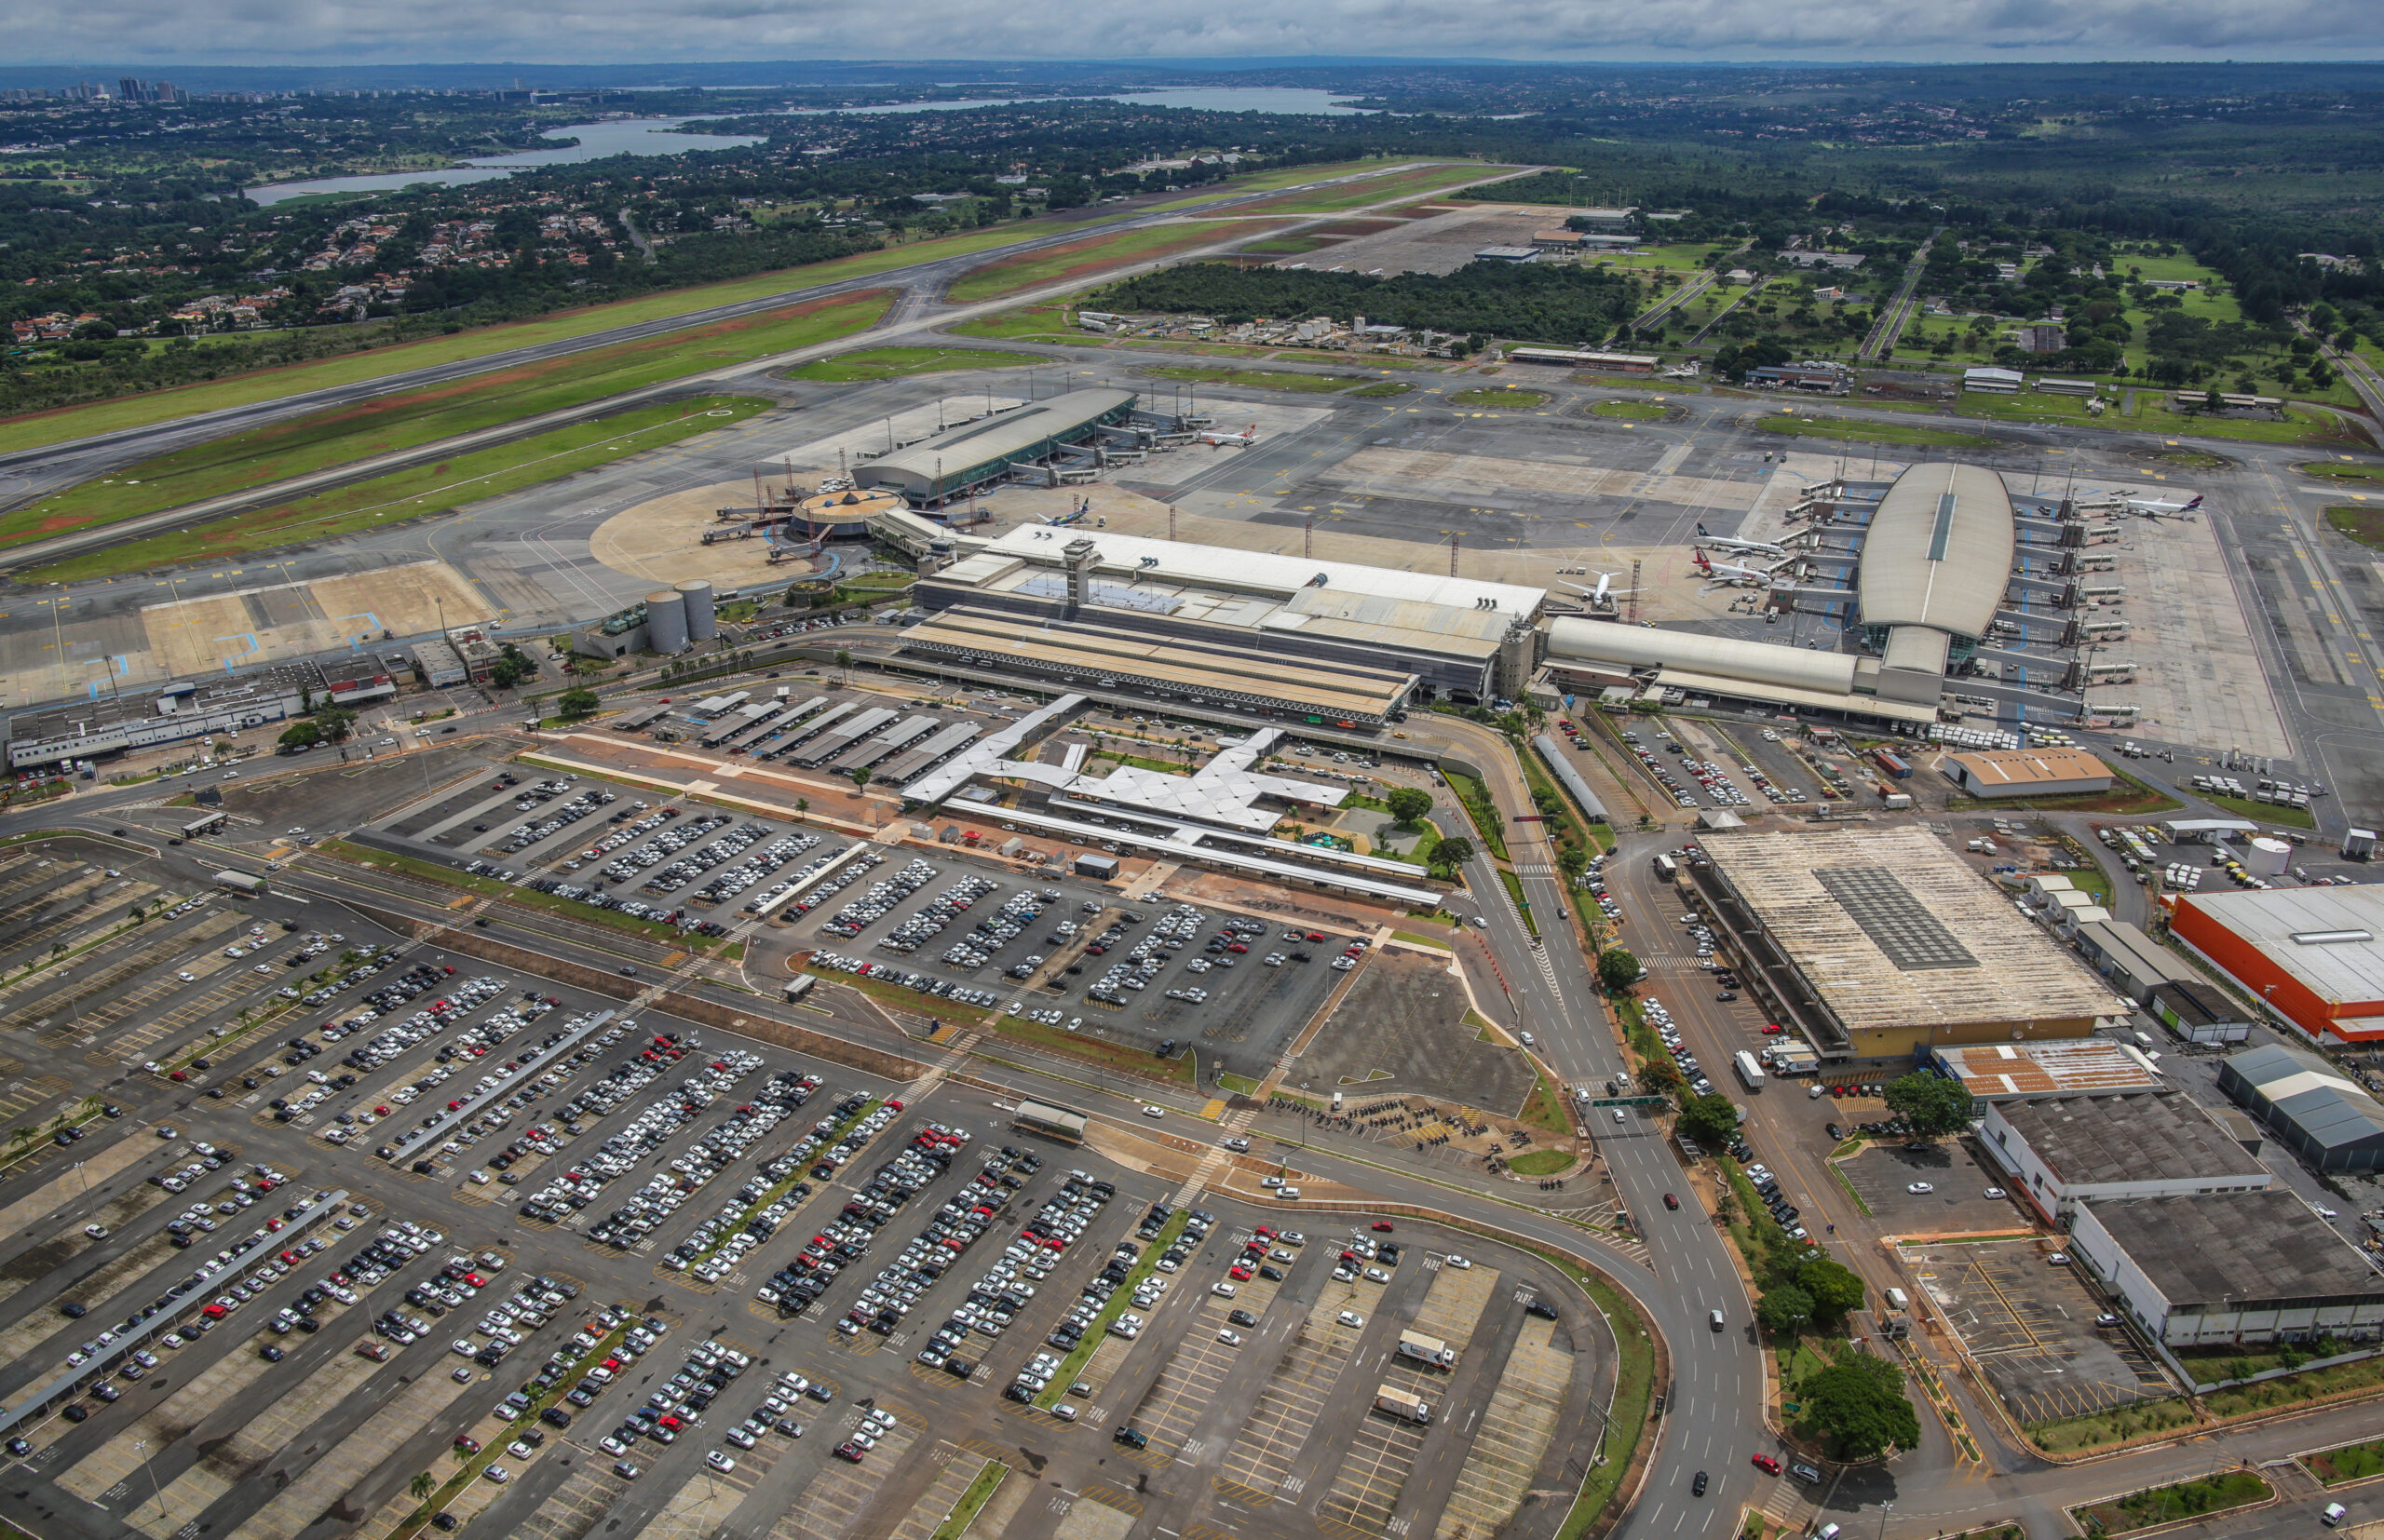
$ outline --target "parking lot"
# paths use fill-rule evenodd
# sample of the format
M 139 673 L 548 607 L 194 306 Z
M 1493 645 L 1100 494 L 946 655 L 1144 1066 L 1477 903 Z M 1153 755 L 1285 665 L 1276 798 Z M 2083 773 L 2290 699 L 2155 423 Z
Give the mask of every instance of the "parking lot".
M 2001 1174 L 1983 1165 L 1966 1141 L 1948 1138 L 1903 1142 L 1876 1141 L 1835 1164 L 1883 1232 L 1910 1237 L 2016 1231 L 2030 1227 L 2031 1216 L 2012 1196 L 1987 1196 L 1988 1193 L 2005 1194 Z
M 1510 1117 L 1519 1114 L 1537 1080 L 1522 1051 L 1502 1042 L 1485 1039 L 1480 1027 L 1466 1020 L 1470 1001 L 1442 955 L 1392 949 L 1375 958 L 1297 1066 L 1297 1078 L 1318 1094 L 1338 1089 L 1368 1098 L 1416 1093 Z
M 1987 1376 L 2014 1416 L 2024 1424 L 2053 1420 L 2174 1393 L 2161 1367 L 2119 1324 L 2097 1326 L 2106 1308 L 2074 1266 L 2051 1264 L 2052 1239 L 1905 1247 L 1901 1257 L 1910 1277 Z
M 1594 1430 L 1527 1409 L 1592 1391 L 1602 1370 L 1559 1280 L 1524 1258 L 1443 1271 L 1443 1242 L 1402 1235 L 1397 1263 L 1359 1254 L 1390 1238 L 1345 1223 L 1253 1267 L 1243 1250 L 1256 1216 L 1231 1204 L 1166 1273 L 1134 1337 L 1110 1336 L 1050 1394 L 1077 1425 L 998 1396 L 1031 1362 L 1175 1183 L 1012 1135 L 989 1093 L 947 1082 L 918 1106 L 875 1077 L 423 943 L 295 888 L 239 901 L 205 890 L 205 855 L 180 851 L 123 876 L 153 890 L 151 919 L 2 1005 L 20 1013 L 0 1038 L 65 1095 L 115 1081 L 127 1110 L 21 1175 L 40 1220 L 0 1244 L 0 1400 L 74 1367 L 89 1377 L 12 1431 L 19 1485 L 46 1501 L 73 1500 L 157 1540 L 204 1533 L 292 1540 L 334 1507 L 378 1540 L 417 1506 L 407 1486 L 423 1470 L 458 1530 L 573 1540 L 602 1532 L 834 1540 L 856 1531 L 933 1533 L 936 1436 L 1003 1449 L 1021 1430 L 1071 1468 L 1066 1533 L 1116 1540 L 1147 1522 L 1144 1481 L 1195 1507 L 1225 1481 L 1346 1497 L 1334 1527 L 1389 1534 L 1459 1510 L 1475 1525 L 1511 1517 Z M 1057 878 L 1053 902 L 999 864 L 928 850 L 920 884 L 837 945 L 1036 998 L 1043 989 L 1006 975 L 1060 923 L 1125 930 L 1063 986 L 1072 1016 L 1109 963 L 1153 940 L 1171 904 L 1128 920 L 1112 889 Z M 1280 920 L 1222 955 L 1206 950 L 1229 912 L 1187 916 L 1158 973 L 1099 1030 L 1266 1054 L 1338 981 L 1336 937 L 1307 966 L 1264 964 L 1286 943 Z M 1406 1325 L 1474 1329 L 1445 1303 L 1472 1288 L 1480 1340 L 1453 1373 L 1374 1368 Z M 1084 1168 L 1116 1188 L 1033 1270 L 1009 1257 L 1020 1222 L 1063 1203 Z M 1039 912 L 977 967 L 941 962 L 955 937 L 1026 891 Z M 950 888 L 992 882 L 957 923 L 902 954 L 874 946 Z M 1497 1467 L 1411 1457 L 1485 1414 L 1509 1419 Z M 334 1191 L 340 1209 L 237 1272 L 209 1273 L 216 1259 Z M 801 948 L 828 939 L 810 934 L 912 859 L 894 852 L 793 922 Z M 1377 1388 L 1406 1374 L 1451 1404 L 1423 1429 L 1370 1411 Z M 1147 1432 L 1135 1481 L 1093 1479 L 1120 1425 Z M 1563 1304 L 1536 1350 L 1508 1359 L 1534 1286 Z M 100 1340 L 146 1317 L 171 1327 L 142 1362 Z M 497 794 L 494 765 L 431 808 Z M 508 910 L 478 936 L 536 942 Z M 662 898 L 697 890 L 745 857 L 734 851 Z M 958 1340 L 967 1380 L 919 1357 Z M 1016 1512 L 1029 1487 L 1017 1476 L 986 1511 Z M 831 835 L 768 880 L 853 844 Z M 1209 1001 L 1164 1000 L 1196 979 Z M 1240 1038 L 1193 1035 L 1231 1020 Z

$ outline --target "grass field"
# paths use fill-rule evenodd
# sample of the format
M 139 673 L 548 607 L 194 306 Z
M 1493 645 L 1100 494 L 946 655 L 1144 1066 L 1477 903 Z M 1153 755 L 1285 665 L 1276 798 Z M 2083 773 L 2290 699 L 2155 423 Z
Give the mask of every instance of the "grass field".
M 1356 382 L 1359 377 L 1347 375 L 1323 375 L 1265 371 L 1185 367 L 1164 367 L 1148 370 L 1153 376 L 1173 380 L 1243 385 L 1249 387 L 1308 393 L 1328 393 L 1337 391 Z
M 2363 481 L 2384 481 L 2384 465 L 2372 462 L 2337 461 L 2308 463 L 2296 467 L 2303 474 L 2317 478 Z
M 1901 424 L 1885 424 L 1849 419 L 1796 417 L 1782 413 L 1763 416 L 1753 425 L 1763 431 L 1833 440 L 1946 447 L 1991 447 L 1998 441 L 1985 437 L 1943 429 L 1913 427 Z
M 1167 211 L 1199 205 L 1222 196 L 1289 187 L 1378 169 L 1386 163 L 1379 160 L 1357 160 L 1347 162 L 1281 168 L 1228 179 L 1180 198 L 1150 206 L 1146 211 Z
M 950 326 L 947 330 L 957 334 L 995 340 L 1063 341 L 1077 343 L 1097 340 L 1097 334 L 1079 332 L 1065 322 L 1066 305 L 1055 301 L 1002 312 Z
M 1408 394 L 1415 388 L 1412 384 L 1402 381 L 1390 380 L 1369 385 L 1349 392 L 1352 397 L 1371 399 L 1391 398 Z
M 1156 260 L 1179 251 L 1230 241 L 1276 228 L 1276 222 L 1253 221 L 1166 225 L 1098 235 L 1050 249 L 996 260 L 969 272 L 951 285 L 946 297 L 955 304 L 971 304 L 998 298 L 1057 282 L 1093 276 L 1141 262 Z
M 17 574 L 20 581 L 70 582 L 200 561 L 378 529 L 567 476 L 729 426 L 777 404 L 752 398 L 707 398 L 647 406 L 591 423 L 579 423 L 447 460 L 409 467 L 308 496 L 78 554 Z
M 1294 235 L 1253 241 L 1238 249 L 1238 252 L 1254 255 L 1296 255 L 1305 254 L 1339 243 L 1319 235 Z
M 1611 399 L 1595 401 L 1590 410 L 1596 415 L 1631 420 L 1651 420 L 1661 419 L 1667 415 L 1667 408 L 1657 403 L 1632 400 Z
M 742 319 L 616 345 L 318 412 L 198 444 L 124 468 L 110 477 L 80 484 L 0 519 L 0 548 L 186 505 L 582 403 L 750 358 L 826 342 L 874 324 L 893 303 L 890 291 L 870 290 Z
M 2337 532 L 2361 544 L 2373 547 L 2384 547 L 2384 505 L 2346 505 L 2330 507 L 2324 510 L 2328 524 Z
M 1392 172 L 1341 186 L 1300 192 L 1246 206 L 1236 211 L 1256 213 L 1289 213 L 1325 212 L 1377 204 L 1405 197 L 1427 196 L 1513 169 L 1497 165 L 1442 165 Z M 1495 196 L 1495 191 L 1485 190 L 1484 196 Z
M 2145 1490 L 2098 1504 L 2083 1505 L 2071 1510 L 2086 1533 L 2117 1536 L 2178 1520 L 2236 1509 L 2265 1501 L 2274 1493 L 2267 1481 L 2253 1470 L 2236 1468 L 2201 1479 Z
M 1035 355 L 984 350 L 913 347 L 890 347 L 865 350 L 813 361 L 785 372 L 785 378 L 846 383 L 875 381 L 937 371 L 1025 366 L 1044 361 Z
M 1514 410 L 1533 410 L 1546 406 L 1552 398 L 1547 393 L 1509 385 L 1502 387 L 1480 387 L 1454 392 L 1448 397 L 1449 403 L 1454 406 Z
M 526 346 L 580 337 L 626 325 L 678 317 L 716 306 L 763 298 L 790 290 L 867 277 L 900 267 L 996 249 L 1050 232 L 1036 222 L 1020 222 L 818 263 L 562 313 L 531 321 L 489 328 L 198 385 L 0 421 L 0 453 L 43 445 L 362 381 Z

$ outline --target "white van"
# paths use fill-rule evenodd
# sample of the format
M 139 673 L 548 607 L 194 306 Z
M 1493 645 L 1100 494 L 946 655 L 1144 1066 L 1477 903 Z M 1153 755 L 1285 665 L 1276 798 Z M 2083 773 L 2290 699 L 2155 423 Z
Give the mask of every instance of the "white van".
M 1908 1297 L 1901 1288 L 1890 1287 L 1883 1291 L 1885 1301 L 1890 1309 L 1897 1312 L 1909 1312 Z
M 2322 1511 L 2322 1522 L 2328 1527 L 2337 1527 L 2343 1523 L 2348 1516 L 2348 1510 L 2341 1503 L 2331 1503 Z

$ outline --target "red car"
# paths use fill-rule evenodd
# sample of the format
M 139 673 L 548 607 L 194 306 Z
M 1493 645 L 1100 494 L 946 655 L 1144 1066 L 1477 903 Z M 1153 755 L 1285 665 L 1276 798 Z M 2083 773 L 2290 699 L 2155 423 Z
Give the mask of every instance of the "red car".
M 1756 1453 L 1752 1458 L 1752 1464 L 1769 1474 L 1779 1474 L 1781 1469 L 1781 1463 L 1774 1457 L 1764 1453 Z
M 1674 1194 L 1668 1192 L 1663 1195 L 1663 1201 L 1667 1209 L 1677 1210 L 1680 1207 L 1679 1201 Z
M 1768 1023 L 1762 1030 L 1763 1035 L 1774 1035 L 1782 1033 L 1784 1030 L 1781 1023 Z
M 1249 1280 L 1253 1275 L 1252 1270 L 1247 1263 L 1237 1263 L 1229 1272 L 1229 1277 L 1238 1282 Z
M 1372 1223 L 1371 1228 L 1375 1233 L 1388 1234 L 1394 1232 L 1394 1227 L 1390 1222 L 1378 1221 Z

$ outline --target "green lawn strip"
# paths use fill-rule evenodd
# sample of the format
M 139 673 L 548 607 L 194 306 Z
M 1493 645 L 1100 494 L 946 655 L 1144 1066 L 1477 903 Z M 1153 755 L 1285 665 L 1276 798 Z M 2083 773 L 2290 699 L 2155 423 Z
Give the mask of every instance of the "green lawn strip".
M 1391 934 L 1391 939 L 1446 952 L 1453 950 L 1447 939 L 1429 937 L 1408 931 L 1394 929 Z
M 646 406 L 598 421 L 557 428 L 434 464 L 417 465 L 284 503 L 194 524 L 187 528 L 92 550 L 22 571 L 25 582 L 75 582 L 246 554 L 388 527 L 576 474 L 725 427 L 778 405 L 757 398 L 704 398 Z
M 1562 1087 L 1555 1083 L 1536 1058 L 1531 1058 L 1536 1078 L 1535 1086 L 1517 1120 L 1556 1136 L 1570 1136 L 1574 1130 L 1565 1111 L 1565 1098 Z M 1534 1152 L 1540 1154 L 1561 1154 L 1564 1152 Z
M 1110 1294 L 1077 1347 L 1070 1352 L 1045 1389 L 1036 1395 L 1033 1404 L 1048 1409 L 1061 1399 L 1108 1335 L 1108 1328 L 1123 1314 L 1141 1283 L 1155 1272 L 1158 1259 L 1170 1248 L 1188 1223 L 1189 1212 L 1180 1209 L 1166 1222 L 1157 1239 L 1146 1246 L 1123 1282 Z
M 2315 830 L 2314 817 L 2306 809 L 2283 806 L 2224 795 L 2199 793 L 2202 799 L 2241 817 L 2305 830 Z
M 503 1452 L 503 1442 L 495 1442 L 463 1460 L 462 1467 L 432 1493 L 390 1533 L 386 1540 L 409 1540 Z M 545 1391 L 533 1393 L 530 1404 L 513 1423 L 535 1422 L 543 1412 L 557 1403 L 588 1367 L 602 1362 L 626 1337 L 628 1322 L 607 1332 Z M 451 1444 L 451 1452 L 461 1453 Z
M 2384 465 L 2373 462 L 2337 461 L 2306 463 L 2296 467 L 2300 473 L 2316 478 L 2368 481 L 2384 481 Z
M 1259 1088 L 1259 1082 L 1250 1077 L 1221 1072 L 1215 1078 L 1215 1084 L 1226 1089 L 1241 1095 L 1255 1095 Z
M 1637 1444 L 1654 1430 L 1650 1413 L 1654 1392 L 1655 1351 L 1635 1307 L 1610 1284 L 1561 1253 L 1534 1245 L 1524 1245 L 1575 1281 L 1608 1321 L 1620 1350 L 1615 1392 L 1605 1425 L 1607 1458 L 1585 1474 L 1572 1507 L 1556 1534 L 1556 1540 L 1580 1540 L 1592 1524 L 1621 1497 L 1621 1484 L 1633 1466 L 1632 1453 Z
M 1000 1035 L 1041 1048 L 1163 1081 L 1172 1081 L 1198 1088 L 1194 1055 L 1187 1053 L 1172 1060 L 1158 1060 L 1150 1050 L 1045 1025 L 1002 1013 L 995 1019 L 993 1030 Z
M 688 1270 L 714 1256 L 757 1213 L 809 1177 L 809 1166 L 806 1165 L 772 1185 L 764 1195 L 747 1206 L 732 1226 L 727 1227 L 714 1244 L 688 1262 Z M 823 1146 L 832 1145 L 862 1118 L 878 1109 L 883 1103 L 883 1097 L 870 1101 L 851 1114 L 839 1120 L 836 1125 L 820 1141 Z M 819 1191 L 824 1191 L 833 1179 L 822 1182 Z
M 2260 1503 L 2273 1495 L 2273 1488 L 2255 1471 L 2238 1469 L 2191 1480 L 2145 1490 L 2102 1503 L 2081 1505 L 2067 1510 L 2088 1536 L 2122 1535 L 2180 1520 L 2203 1517 Z
M 1361 173 L 1379 167 L 1376 162 L 1362 159 L 1337 163 L 1280 168 L 1232 178 L 1212 184 L 1195 194 L 1163 203 L 1145 206 L 1142 212 L 1167 211 L 1201 205 L 1227 196 L 1282 188 Z
M 801 307 L 604 347 L 310 413 L 196 444 L 118 468 L 110 476 L 83 482 L 0 518 L 0 543 L 20 541 L 170 508 L 537 415 L 595 402 L 614 395 L 722 367 L 727 363 L 828 342 L 876 323 L 892 304 L 892 295 L 874 290 Z
M 1441 773 L 1457 796 L 1484 848 L 1497 858 L 1503 860 L 1508 857 L 1503 822 L 1483 782 L 1470 775 L 1443 766 Z
M 784 372 L 784 378 L 829 382 L 869 382 L 939 371 L 1027 366 L 1048 361 L 1039 356 L 1002 351 L 917 347 L 889 347 L 860 351 L 813 361 Z
M 1362 377 L 1344 374 L 1312 374 L 1264 371 L 1180 366 L 1152 368 L 1145 371 L 1154 376 L 1177 381 L 1229 385 L 1301 393 L 1333 393 L 1358 382 Z
M 1558 1150 L 1535 1150 L 1505 1161 L 1508 1169 L 1521 1176 L 1552 1176 L 1570 1169 L 1576 1162 L 1576 1157 L 1568 1152 Z
M 2372 547 L 2384 547 L 2384 505 L 2339 505 L 2327 507 L 2323 511 L 2328 525 L 2338 533 L 2356 542 Z
M 2263 1414 L 2293 1404 L 2369 1395 L 2384 1387 L 2384 1357 L 2364 1358 L 2212 1392 L 2202 1398 L 2203 1411 L 2214 1418 L 2225 1420 Z
M 1590 410 L 1595 415 L 1635 420 L 1651 420 L 1664 418 L 1668 413 L 1668 408 L 1654 402 L 1620 399 L 1608 399 L 1593 402 Z
M 2384 1473 L 2384 1438 L 2334 1448 L 2303 1457 L 2300 1462 L 2323 1486 L 2331 1487 L 2364 1479 Z
M 929 1540 L 960 1540 L 998 1487 L 1010 1472 L 1010 1466 L 999 1461 L 988 1460 L 931 1536 Z
M 1174 776 L 1188 776 L 1191 770 L 1181 762 L 1172 762 L 1104 749 L 1095 750 L 1089 758 L 1095 760 L 1107 760 L 1123 766 L 1130 766 Z
M 1317 188 L 1247 206 L 1237 212 L 1262 213 L 1327 212 L 1381 203 L 1410 196 L 1421 198 L 1512 169 L 1495 165 L 1428 167 L 1388 173 L 1337 187 Z M 1496 196 L 1495 189 L 1482 196 Z
M 2000 441 L 1985 437 L 1943 429 L 1913 427 L 1901 424 L 1882 424 L 1851 419 L 1814 419 L 1782 413 L 1764 415 L 1754 424 L 1759 430 L 1786 435 L 1837 440 L 1944 447 L 1993 447 Z
M 1450 405 L 1512 410 L 1531 410 L 1545 406 L 1552 398 L 1544 392 L 1510 385 L 1503 387 L 1478 387 L 1452 392 L 1448 399 Z
M 1410 382 L 1388 380 L 1360 387 L 1348 393 L 1354 398 L 1375 399 L 1397 397 L 1410 393 L 1415 387 Z
M 996 299 L 1071 277 L 1088 277 L 1104 269 L 1163 256 L 1190 248 L 1203 247 L 1273 229 L 1275 223 L 1254 221 L 1248 223 L 1226 222 L 1190 224 L 1175 223 L 1100 234 L 1061 246 L 1000 259 L 981 265 L 950 285 L 946 296 L 952 303 L 964 304 Z
M 1529 899 L 1525 895 L 1519 875 L 1510 870 L 1499 868 L 1499 877 L 1510 898 L 1533 937 L 1537 939 L 1540 934 Z
M 1014 223 L 829 261 L 559 314 L 535 320 L 476 330 L 305 364 L 253 371 L 233 378 L 20 417 L 0 425 L 0 453 L 140 426 L 513 350 L 577 338 L 612 329 L 764 298 L 795 289 L 825 285 L 1034 238 L 1050 232 L 1037 223 Z
M 712 939 L 679 933 L 674 925 L 642 919 L 452 869 L 414 858 L 381 851 L 337 839 L 325 839 L 315 849 L 355 864 L 392 871 L 470 893 L 564 916 L 582 922 L 661 942 L 702 950 L 710 947 Z
M 1853 1203 L 1858 1211 L 1866 1219 L 1874 1217 L 1872 1210 L 1838 1163 L 1833 1160 L 1826 1163 L 1830 1171 Z

